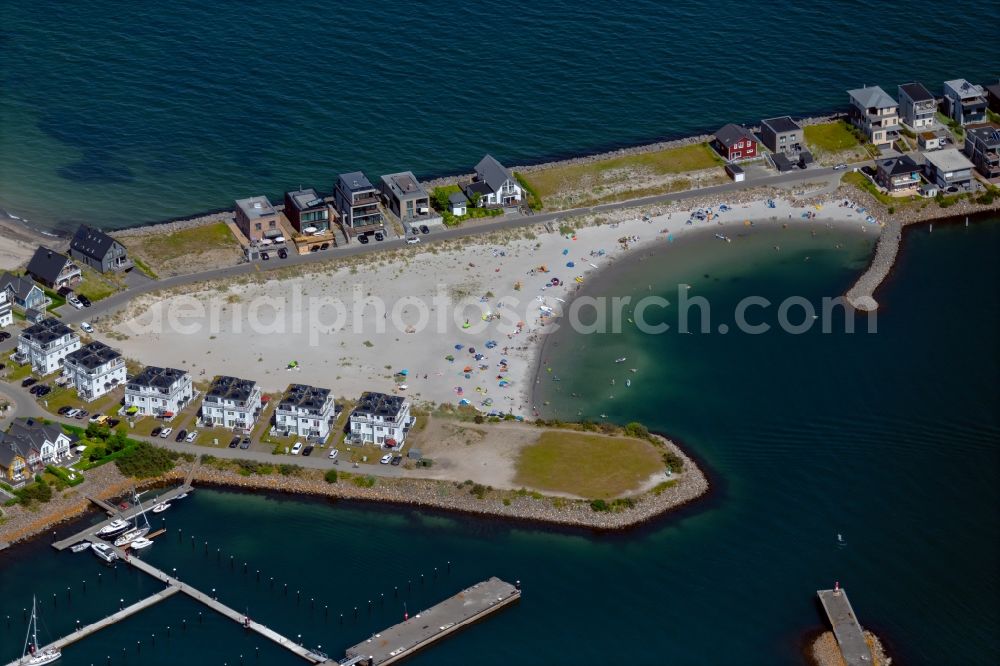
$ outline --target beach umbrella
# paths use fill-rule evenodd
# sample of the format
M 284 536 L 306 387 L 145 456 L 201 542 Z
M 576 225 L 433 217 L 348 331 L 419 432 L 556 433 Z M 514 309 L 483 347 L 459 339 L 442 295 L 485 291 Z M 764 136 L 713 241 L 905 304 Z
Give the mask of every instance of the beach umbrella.
M 455 358 L 453 355 L 450 354 L 445 357 L 447 361 L 452 362 L 456 359 Z
M 459 350 L 463 349 L 464 345 L 460 344 L 456 344 L 454 347 L 455 350 Z
M 471 354 L 475 354 L 475 348 L 469 346 L 468 351 Z
M 568 262 L 567 262 L 566 266 L 570 268 L 571 268 L 575 267 L 575 263 L 572 261 Z
M 469 379 L 471 379 L 471 374 L 468 374 L 468 373 L 464 375 L 464 378 Z
M 459 405 L 462 406 L 469 405 L 471 404 L 469 400 L 465 399 L 463 399 L 459 401 Z
M 400 371 L 399 374 L 403 376 L 408 376 L 409 372 L 408 369 L 404 369 Z
M 563 249 L 562 252 L 563 256 L 568 255 L 569 251 L 568 249 Z
M 464 370 L 462 371 L 467 373 L 472 371 L 474 369 L 470 366 L 465 366 Z

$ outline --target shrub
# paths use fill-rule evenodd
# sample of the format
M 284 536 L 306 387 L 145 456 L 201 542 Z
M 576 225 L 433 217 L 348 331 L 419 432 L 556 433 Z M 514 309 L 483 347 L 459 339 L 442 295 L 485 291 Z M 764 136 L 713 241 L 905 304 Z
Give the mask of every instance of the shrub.
M 40 476 L 35 482 L 24 487 L 16 492 L 17 497 L 22 504 L 29 507 L 33 502 L 45 503 L 51 500 L 52 496 L 52 489 Z
M 662 454 L 665 465 L 673 472 L 680 472 L 683 470 L 684 460 L 680 455 L 672 451 L 668 451 Z
M 590 502 L 590 506 L 593 511 L 598 512 L 604 512 L 610 510 L 610 508 L 606 501 L 602 499 L 595 499 Z
M 473 484 L 471 490 L 470 488 L 470 493 L 479 499 L 484 499 L 487 492 L 487 487 L 481 484 Z
M 351 480 L 356 486 L 364 488 L 370 488 L 375 486 L 376 480 L 374 476 L 369 475 L 362 477 L 355 477 Z
M 474 422 L 477 424 L 483 424 L 485 420 L 483 416 L 480 414 L 476 414 L 474 418 Z
M 176 459 L 180 456 L 177 453 L 154 446 L 146 442 L 137 442 L 133 447 L 121 450 L 121 454 L 115 459 L 115 463 L 123 475 L 142 479 L 160 476 L 173 469 Z
M 281 475 L 289 476 L 294 475 L 298 475 L 304 470 L 301 466 L 293 464 L 282 464 L 278 466 L 278 470 Z
M 629 422 L 624 428 L 624 433 L 631 437 L 645 439 L 649 437 L 649 431 L 647 427 L 637 422 Z
M 336 470 L 331 469 L 326 472 L 324 478 L 326 482 L 331 484 L 336 483 L 338 479 L 338 475 Z

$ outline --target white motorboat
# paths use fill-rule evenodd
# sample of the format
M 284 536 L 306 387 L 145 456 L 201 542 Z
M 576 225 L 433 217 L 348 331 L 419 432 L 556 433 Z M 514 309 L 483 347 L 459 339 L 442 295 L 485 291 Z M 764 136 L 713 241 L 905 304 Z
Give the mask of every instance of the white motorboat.
M 108 545 L 104 543 L 96 543 L 91 546 L 94 553 L 101 559 L 108 563 L 114 562 L 118 557 L 117 553 Z
M 22 659 L 13 663 L 20 665 L 31 666 L 39 666 L 51 663 L 61 658 L 61 651 L 56 648 L 50 648 L 40 651 L 37 636 L 37 603 L 33 596 L 33 607 L 25 642 Z
M 183 492 L 175 497 L 174 499 L 178 500 L 181 499 L 188 497 L 188 493 L 187 492 Z
M 171 503 L 159 503 L 152 508 L 152 513 L 161 513 L 165 511 L 171 507 Z
M 113 536 L 130 528 L 133 524 L 129 521 L 124 519 L 116 519 L 99 530 L 97 534 L 99 537 L 106 538 Z
M 71 552 L 76 553 L 82 552 L 86 550 L 90 549 L 91 545 L 89 542 L 84 541 L 76 544 L 71 547 Z
M 129 544 L 129 548 L 133 550 L 141 550 L 153 545 L 153 541 L 145 537 L 138 537 Z
M 617 364 L 624 363 L 627 359 L 627 357 L 622 357 L 615 360 L 616 365 Z

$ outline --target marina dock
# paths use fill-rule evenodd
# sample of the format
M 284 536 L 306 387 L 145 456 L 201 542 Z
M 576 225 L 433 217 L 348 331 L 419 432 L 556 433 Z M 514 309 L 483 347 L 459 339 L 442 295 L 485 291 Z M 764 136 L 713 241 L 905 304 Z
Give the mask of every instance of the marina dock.
M 80 542 L 89 540 L 102 528 L 118 517 L 133 520 L 140 512 L 139 506 L 133 506 L 121 511 L 107 502 L 93 497 L 87 497 L 93 502 L 109 513 L 109 519 L 85 529 L 67 538 L 51 543 L 56 550 L 62 551 Z M 148 511 L 157 504 L 170 501 L 182 494 L 192 490 L 191 482 L 187 481 L 181 485 L 161 494 L 155 498 L 145 502 L 145 511 Z
M 491 577 L 400 623 L 395 625 L 348 649 L 341 665 L 378 666 L 392 664 L 406 658 L 457 631 L 519 600 L 521 595 L 519 586 L 512 585 L 495 577 Z
M 832 590 L 820 590 L 816 592 L 831 624 L 843 658 L 848 666 L 870 666 L 873 662 L 871 651 L 866 641 L 860 624 L 847 597 L 846 591 L 838 586 Z
M 153 605 L 177 593 L 179 590 L 175 588 L 167 588 L 100 620 L 75 631 L 41 648 L 40 652 L 50 649 L 62 649 L 67 646 Z M 6 666 L 18 666 L 20 659 L 11 662 Z

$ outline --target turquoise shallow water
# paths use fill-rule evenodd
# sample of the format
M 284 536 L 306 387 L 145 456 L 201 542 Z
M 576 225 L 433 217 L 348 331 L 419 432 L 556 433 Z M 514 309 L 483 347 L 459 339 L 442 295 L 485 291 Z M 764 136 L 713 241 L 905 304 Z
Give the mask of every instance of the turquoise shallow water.
M 877 630 L 904 664 L 993 664 L 1000 649 L 1000 570 L 998 418 L 997 297 L 1000 221 L 908 233 L 898 269 L 879 296 L 884 305 L 875 335 L 621 335 L 601 341 L 564 339 L 549 360 L 582 398 L 545 391 L 559 413 L 639 421 L 676 436 L 706 464 L 716 487 L 709 498 L 626 535 L 597 535 L 395 509 L 200 490 L 166 514 L 171 533 L 152 548 L 148 558 L 262 621 L 333 654 L 389 624 L 431 603 L 491 574 L 524 582 L 525 596 L 519 605 L 413 659 L 412 664 L 599 664 L 613 658 L 635 664 L 799 664 L 803 634 L 822 625 L 813 592 L 838 580 L 846 587 L 864 624 Z M 854 278 L 867 243 L 852 235 L 786 233 L 781 252 L 748 240 L 685 249 L 701 258 L 694 268 L 679 258 L 622 265 L 621 283 L 666 293 L 671 283 L 686 282 L 722 314 L 747 293 L 778 300 L 794 293 L 812 299 L 841 294 Z M 51 636 L 154 591 L 151 580 L 119 568 L 117 578 L 89 555 L 56 554 L 40 541 L 0 553 L 0 660 L 14 656 L 21 641 L 20 613 L 34 590 L 44 603 L 43 620 Z M 177 664 L 294 664 L 298 661 L 206 612 L 199 626 L 196 605 L 177 597 L 66 650 L 65 664 Z M 620 344 L 638 364 L 630 398 L 606 398 Z M 588 364 L 563 360 L 587 344 Z
M 906 11 L 879 11 L 876 21 L 858 21 L 873 9 L 861 0 L 756 3 L 749 12 L 746 3 L 638 0 L 624 5 L 563 0 L 541 3 L 513 0 L 493 9 L 477 3 L 344 0 L 337 3 L 264 1 L 83 3 L 0 1 L 0 207 L 47 228 L 67 228 L 80 221 L 107 227 L 133 225 L 232 205 L 232 199 L 260 193 L 276 196 L 303 183 L 329 192 L 337 173 L 362 169 L 372 177 L 410 168 L 419 176 L 467 172 L 486 151 L 514 165 L 715 129 L 727 122 L 757 122 L 763 117 L 826 111 L 846 105 L 845 89 L 878 82 L 894 95 L 898 84 L 917 78 L 936 91 L 943 80 L 962 77 L 979 82 L 997 77 L 995 46 L 979 27 L 1000 21 L 1000 4 L 983 3 L 940 20 L 916 20 Z

